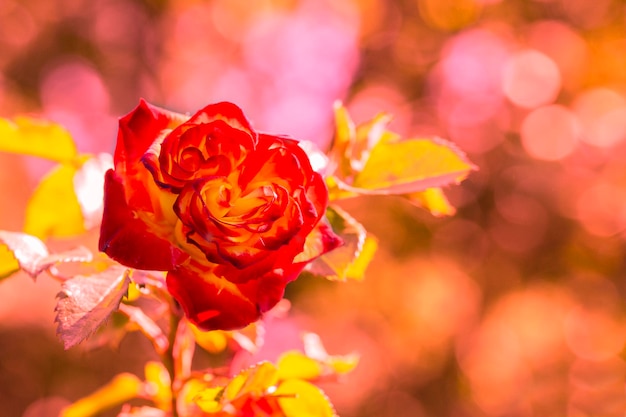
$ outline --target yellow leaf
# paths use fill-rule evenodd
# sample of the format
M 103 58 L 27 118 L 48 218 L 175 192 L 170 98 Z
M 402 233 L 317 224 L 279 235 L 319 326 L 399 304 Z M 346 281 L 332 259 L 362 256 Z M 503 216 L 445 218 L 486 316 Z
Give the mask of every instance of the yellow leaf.
M 425 190 L 407 195 L 407 197 L 411 202 L 420 207 L 427 209 L 433 215 L 438 217 L 445 216 L 451 216 L 455 214 L 456 210 L 450 203 L 441 188 L 430 188 Z
M 211 353 L 218 353 L 223 352 L 226 348 L 228 344 L 228 336 L 227 332 L 218 330 L 214 331 L 204 331 L 199 329 L 194 325 L 190 323 L 190 327 L 195 338 L 196 343 L 201 347 L 207 351 Z
M 360 193 L 353 191 L 349 191 L 345 189 L 344 184 L 339 178 L 333 175 L 328 175 L 330 176 L 325 177 L 325 180 L 329 195 L 329 201 L 332 202 L 343 199 L 346 199 L 358 196 Z
M 351 372 L 355 369 L 359 362 L 360 357 L 356 354 L 350 354 L 341 356 L 337 355 L 329 356 L 327 360 L 328 365 L 332 368 L 335 373 L 340 374 L 346 374 Z
M 227 400 L 233 400 L 241 396 L 251 393 L 258 395 L 262 394 L 270 387 L 276 384 L 278 380 L 278 370 L 271 362 L 261 362 L 256 365 L 243 371 L 234 378 L 225 389 L 224 396 Z
M 475 167 L 468 161 L 463 153 L 450 143 L 440 139 L 419 139 L 399 140 L 392 138 L 388 140 L 382 140 L 374 146 L 361 172 L 357 174 L 350 188 L 372 190 L 377 194 L 405 194 L 424 190 L 428 188 L 437 187 L 462 181 Z
M 369 154 L 369 150 L 379 142 L 386 133 L 386 127 L 392 117 L 384 113 L 379 114 L 370 121 L 356 127 L 350 117 L 346 109 L 341 103 L 337 102 L 334 107 L 336 129 L 331 149 L 329 153 L 339 176 L 344 179 L 351 179 L 353 175 L 361 171 L 366 160 Z
M 353 161 L 353 167 L 359 172 L 363 169 L 363 165 L 369 156 L 370 150 L 376 146 L 380 141 L 398 137 L 397 135 L 387 130 L 387 126 L 393 118 L 385 113 L 379 113 L 371 120 L 359 125 L 356 129 L 356 134 L 351 147 L 351 151 L 349 156 Z
M 366 269 L 372 260 L 378 248 L 378 243 L 377 239 L 369 235 L 368 234 L 362 244 L 360 251 L 353 261 L 349 263 L 343 273 L 344 279 L 349 280 L 361 280 L 364 278 Z
M 346 212 L 335 206 L 330 206 L 327 210 L 327 218 L 331 225 L 333 230 L 343 241 L 343 245 L 317 258 L 305 267 L 307 271 L 336 281 L 357 280 L 362 280 L 366 269 L 378 247 L 376 238 L 368 234 L 363 226 Z
M 71 250 L 50 254 L 47 247 L 39 238 L 25 233 L 0 230 L 0 245 L 6 245 L 6 247 L 17 261 L 20 269 L 26 272 L 34 279 L 44 271 L 59 263 L 78 262 L 91 262 L 93 258 L 92 254 L 87 248 L 80 246 Z
M 298 379 L 313 380 L 319 377 L 323 371 L 321 364 L 317 361 L 297 351 L 290 351 L 281 355 L 277 362 L 278 372 L 278 377 L 280 380 L 293 379 Z
M 6 245 L 0 244 L 0 280 L 8 277 L 19 270 L 20 268 L 19 264 L 17 260 L 14 256 L 12 251 L 10 251 Z
M 7 119 L 0 118 L 0 151 L 35 156 L 64 163 L 68 163 L 73 160 L 77 154 L 75 145 L 69 133 L 59 125 L 50 122 L 23 117 L 18 117 L 11 121 Z
M 343 355 L 327 355 L 323 358 L 313 358 L 297 351 L 290 351 L 281 355 L 277 362 L 279 380 L 298 379 L 313 381 L 324 376 L 347 374 L 355 369 L 359 362 L 359 356 L 355 354 Z
M 50 237 L 65 237 L 78 235 L 85 232 L 84 220 L 78 200 L 74 191 L 74 176 L 78 169 L 72 165 L 59 165 L 42 180 L 31 197 L 26 210 L 25 232 L 43 239 Z
M 335 126 L 336 126 L 334 141 L 333 145 L 339 148 L 345 148 L 352 139 L 355 134 L 355 126 L 347 110 L 342 104 L 341 102 L 337 101 L 334 105 Z
M 221 409 L 221 405 L 220 401 L 224 387 L 212 387 L 206 381 L 192 378 L 185 382 L 178 395 L 179 413 L 182 415 L 193 415 L 192 410 L 197 406 L 206 412 L 216 412 Z
M 125 299 L 130 302 L 135 301 L 140 298 L 142 294 L 142 290 L 135 284 L 133 282 L 133 285 L 129 285 L 128 292 L 125 296 Z
M 331 159 L 336 166 L 337 170 L 346 176 L 350 174 L 352 170 L 350 164 L 350 158 L 347 156 L 350 151 L 351 144 L 354 140 L 356 136 L 355 126 L 346 109 L 339 101 L 334 104 L 335 126 L 335 132 L 332 145 L 329 154 Z
M 96 391 L 72 404 L 61 411 L 60 417 L 87 417 L 95 415 L 114 406 L 124 403 L 131 399 L 138 397 L 142 391 L 143 385 L 141 381 L 134 375 L 129 373 L 118 374 L 111 382 Z
M 168 372 L 162 363 L 153 361 L 148 361 L 145 366 L 146 391 L 156 406 L 163 410 L 169 410 L 171 407 L 172 394 L 170 386 L 170 377 Z
M 303 335 L 304 349 L 306 357 L 313 359 L 323 366 L 323 375 L 337 375 L 349 373 L 358 365 L 359 357 L 357 354 L 339 355 L 329 355 L 323 345 L 320 337 L 316 333 L 308 332 Z
M 383 113 L 379 114 L 369 121 L 355 126 L 345 108 L 339 103 L 335 103 L 335 118 L 336 128 L 333 143 L 329 153 L 330 161 L 325 175 L 330 202 L 362 195 L 407 195 L 416 204 L 426 207 L 435 215 L 446 215 L 454 213 L 454 209 L 440 192 L 435 190 L 420 194 L 426 190 L 460 182 L 476 167 L 466 158 L 465 154 L 450 143 L 440 138 L 430 138 L 404 139 L 387 128 L 392 116 Z
M 203 390 L 198 394 L 194 397 L 194 401 L 200 409 L 206 413 L 217 413 L 222 410 L 222 405 L 220 401 L 223 391 L 223 387 L 214 387 L 210 388 L 207 388 Z
M 280 384 L 274 394 L 278 399 L 279 404 L 286 417 L 336 417 L 335 410 L 326 396 L 318 387 L 308 382 L 296 379 L 291 379 L 285 381 Z

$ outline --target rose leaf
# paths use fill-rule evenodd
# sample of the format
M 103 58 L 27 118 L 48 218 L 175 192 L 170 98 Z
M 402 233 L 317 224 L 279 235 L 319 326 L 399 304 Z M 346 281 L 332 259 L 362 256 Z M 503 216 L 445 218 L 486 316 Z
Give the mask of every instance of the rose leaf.
M 14 153 L 39 157 L 63 163 L 68 163 L 73 160 L 77 154 L 75 145 L 70 134 L 63 128 L 60 125 L 45 121 L 33 119 L 26 117 L 17 117 L 12 121 L 4 118 L 0 118 L 0 151 Z
M 58 328 L 57 333 L 62 340 L 66 350 L 82 341 L 94 332 L 99 326 L 103 324 L 118 307 L 122 298 L 127 292 L 130 280 L 126 268 L 116 265 L 100 273 L 87 276 L 77 276 L 64 282 L 61 291 L 57 296 L 58 302 L 56 307 Z
M 316 333 L 308 332 L 303 335 L 304 349 L 305 355 L 318 361 L 323 364 L 328 368 L 328 372 L 334 374 L 345 374 L 350 372 L 358 365 L 359 359 L 359 355 L 354 353 L 343 355 L 329 355 L 323 345 L 320 337 Z
M 454 215 L 456 212 L 456 208 L 452 206 L 441 188 L 438 187 L 434 188 L 429 188 L 423 191 L 408 194 L 407 197 L 410 202 L 417 206 L 428 210 L 432 215 L 437 217 L 450 216 Z
M 120 304 L 120 309 L 113 312 L 107 321 L 107 326 L 101 326 L 85 340 L 81 343 L 85 350 L 90 351 L 101 348 L 106 347 L 110 349 L 118 349 L 120 344 L 127 334 L 139 330 L 138 326 L 131 322 L 127 315 L 121 311 L 122 306 L 131 307 L 124 304 Z
M 41 261 L 50 255 L 47 248 L 41 240 L 34 236 L 18 232 L 0 231 L 0 242 L 4 244 L 17 262 L 19 267 L 34 278 L 42 272 L 46 267 L 42 267 Z
M 79 155 L 69 164 L 60 164 L 54 169 L 40 182 L 28 203 L 24 230 L 28 233 L 43 238 L 52 236 L 59 237 L 76 236 L 89 229 L 99 226 L 102 218 L 104 190 L 104 179 L 105 173 L 113 164 L 111 155 L 104 153 L 95 156 L 87 155 Z
M 37 275 L 59 263 L 87 262 L 91 262 L 93 259 L 93 255 L 90 250 L 83 246 L 78 246 L 78 247 L 62 252 L 50 254 L 50 255 L 40 259 L 35 262 L 35 272 Z M 34 274 L 32 278 L 36 278 Z
M 74 191 L 74 179 L 77 169 L 74 165 L 59 165 L 48 174 L 38 185 L 28 203 L 24 228 L 25 232 L 43 239 L 49 237 L 67 237 L 82 234 L 85 230 L 83 217 L 77 197 Z
M 231 380 L 224 390 L 224 397 L 226 400 L 233 401 L 250 394 L 257 397 L 261 395 L 270 387 L 276 384 L 278 377 L 278 370 L 271 362 L 263 361 L 241 372 Z
M 20 271 L 20 266 L 13 253 L 6 245 L 2 244 L 0 246 L 0 280 L 7 278 L 16 272 Z
M 463 152 L 458 149 L 451 143 L 439 138 L 429 139 L 410 139 L 402 140 L 396 135 L 389 133 L 373 147 L 362 169 L 355 177 L 353 182 L 349 187 L 349 191 L 355 191 L 362 194 L 406 194 L 425 190 L 429 188 L 459 183 L 476 167 L 468 160 Z
M 20 269 L 28 273 L 31 277 L 35 278 L 44 271 L 58 263 L 73 262 L 90 262 L 92 259 L 92 253 L 86 248 L 81 246 L 74 249 L 54 254 L 50 254 L 45 244 L 39 238 L 24 233 L 4 231 L 0 231 L 0 241 L 3 245 L 0 246 L 0 272 L 7 270 L 9 275 Z M 17 263 L 18 269 L 12 269 L 14 266 L 13 261 L 9 256 L 10 254 Z M 9 255 L 6 255 L 6 251 L 2 250 L 2 247 L 8 248 Z
M 343 241 L 343 245 L 317 258 L 307 265 L 306 270 L 315 275 L 323 276 L 330 280 L 345 281 L 349 279 L 358 280 L 363 279 L 365 271 L 377 248 L 377 239 L 369 235 L 363 226 L 346 212 L 335 206 L 329 206 L 326 216 L 332 227 L 334 233 L 338 235 Z
M 279 379 L 283 380 L 292 379 L 301 379 L 311 381 L 318 380 L 323 377 L 336 377 L 351 372 L 357 365 L 360 357 L 356 354 L 341 355 L 329 355 L 322 344 L 320 337 L 314 333 L 307 333 L 303 335 L 304 349 L 304 353 L 294 350 L 283 353 L 279 358 L 277 364 Z
M 292 379 L 314 380 L 320 377 L 324 371 L 322 364 L 316 360 L 296 350 L 283 352 L 279 358 L 277 364 L 279 379 L 283 380 Z
M 325 417 L 336 417 L 336 413 L 328 398 L 320 388 L 308 382 L 297 379 L 289 379 L 281 383 L 273 394 L 277 397 L 281 409 L 286 417 L 308 416 Z

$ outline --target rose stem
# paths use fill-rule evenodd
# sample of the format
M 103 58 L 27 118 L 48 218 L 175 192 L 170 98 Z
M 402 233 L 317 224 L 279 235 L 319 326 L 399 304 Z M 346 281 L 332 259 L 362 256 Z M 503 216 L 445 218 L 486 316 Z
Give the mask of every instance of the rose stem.
M 172 402 L 171 406 L 172 410 L 172 417 L 178 417 L 177 403 L 178 391 L 178 384 L 176 372 L 176 368 L 174 354 L 174 349 L 176 342 L 176 337 L 178 333 L 178 328 L 181 318 L 179 314 L 177 314 L 177 310 L 174 299 L 170 304 L 170 327 L 168 337 L 169 343 L 168 347 L 163 356 L 163 363 L 167 370 L 170 376 L 170 380 L 172 396 Z

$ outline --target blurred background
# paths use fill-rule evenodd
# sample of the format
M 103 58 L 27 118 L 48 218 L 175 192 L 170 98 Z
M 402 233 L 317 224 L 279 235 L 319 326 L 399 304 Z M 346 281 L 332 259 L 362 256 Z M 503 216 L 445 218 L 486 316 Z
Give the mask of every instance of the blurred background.
M 394 114 L 391 129 L 406 136 L 440 136 L 454 141 L 480 169 L 461 185 L 445 190 L 458 214 L 438 219 L 398 198 L 362 198 L 341 204 L 380 239 L 380 249 L 363 282 L 333 283 L 305 278 L 291 285 L 287 294 L 294 305 L 289 319 L 271 322 L 267 331 L 268 352 L 290 345 L 300 329 L 318 332 L 330 353 L 361 353 L 361 365 L 342 382 L 323 385 L 342 417 L 623 416 L 626 409 L 626 365 L 622 357 L 626 333 L 624 304 L 626 284 L 626 2 L 618 0 L 0 0 L 0 116 L 40 114 L 69 128 L 82 152 L 113 152 L 118 117 L 133 109 L 141 96 L 160 106 L 191 113 L 209 103 L 228 99 L 243 108 L 258 130 L 285 134 L 326 147 L 332 138 L 332 103 L 342 99 L 358 123 L 382 111 Z M 140 374 L 151 348 L 137 336 L 124 340 L 117 351 L 76 349 L 65 353 L 54 336 L 54 297 L 59 285 L 41 279 L 36 285 L 24 276 L 0 282 L 0 415 L 36 417 L 92 391 L 123 369 Z M 28 195 L 47 168 L 38 161 L 0 154 L 0 229 L 20 230 Z

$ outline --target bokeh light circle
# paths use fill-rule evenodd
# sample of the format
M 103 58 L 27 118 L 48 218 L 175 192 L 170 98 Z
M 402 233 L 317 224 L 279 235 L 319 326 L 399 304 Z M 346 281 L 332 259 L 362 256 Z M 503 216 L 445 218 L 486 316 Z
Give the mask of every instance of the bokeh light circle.
M 551 103 L 556 99 L 561 87 L 561 76 L 558 68 L 554 61 L 544 54 L 535 50 L 526 50 L 512 56 L 507 62 L 503 69 L 503 83 L 502 87 L 505 95 L 510 101 L 518 106 L 525 108 L 535 108 L 539 106 Z
M 525 150 L 528 154 L 536 159 L 554 161 L 563 159 L 574 151 L 577 145 L 580 132 L 580 128 L 578 120 L 570 110 L 563 106 L 559 105 L 552 105 L 539 108 L 530 113 L 523 121 L 520 132 L 522 144 Z
M 586 91 L 578 95 L 572 106 L 573 110 L 581 121 L 583 132 L 580 139 L 584 142 L 593 146 L 604 148 L 608 148 L 613 146 L 626 139 L 626 98 L 614 90 L 607 88 L 601 87 Z

